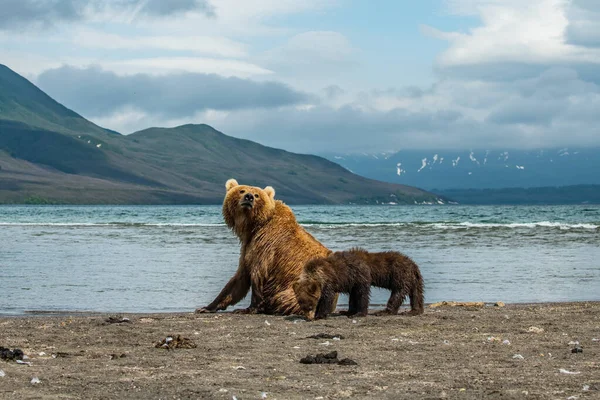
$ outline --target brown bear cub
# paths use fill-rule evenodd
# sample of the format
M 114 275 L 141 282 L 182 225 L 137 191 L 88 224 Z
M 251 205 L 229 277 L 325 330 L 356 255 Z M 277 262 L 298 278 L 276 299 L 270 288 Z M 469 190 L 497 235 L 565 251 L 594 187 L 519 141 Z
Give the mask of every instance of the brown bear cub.
M 308 319 L 316 319 L 325 318 L 332 308 L 336 293 L 349 293 L 349 308 L 346 314 L 350 316 L 366 316 L 368 311 L 370 292 L 371 285 L 391 290 L 391 294 L 385 310 L 379 311 L 375 315 L 396 315 L 405 297 L 409 296 L 411 308 L 410 315 L 422 314 L 424 306 L 424 290 L 423 281 L 419 268 L 415 262 L 402 253 L 390 251 L 386 252 L 370 252 L 359 248 L 355 248 L 348 251 L 336 252 L 326 257 L 315 258 L 307 262 L 301 275 L 294 285 L 296 297 L 302 311 Z

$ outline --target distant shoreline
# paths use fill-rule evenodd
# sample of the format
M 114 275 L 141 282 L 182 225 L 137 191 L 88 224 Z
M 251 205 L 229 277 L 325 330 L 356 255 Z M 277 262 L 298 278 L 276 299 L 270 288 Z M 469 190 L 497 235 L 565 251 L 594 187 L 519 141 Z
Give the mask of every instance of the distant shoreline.
M 588 184 L 576 185 L 552 187 L 532 187 L 528 188 L 516 187 L 493 189 L 454 189 L 432 190 L 432 192 L 444 197 L 454 200 L 463 205 L 595 205 L 600 204 L 600 185 Z

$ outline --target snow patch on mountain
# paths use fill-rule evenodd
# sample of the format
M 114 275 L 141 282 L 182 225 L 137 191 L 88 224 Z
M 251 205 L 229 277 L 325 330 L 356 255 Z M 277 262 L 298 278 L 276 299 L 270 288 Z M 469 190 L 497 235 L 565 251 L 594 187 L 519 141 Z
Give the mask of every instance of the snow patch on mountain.
M 471 161 L 476 163 L 476 164 L 480 165 L 479 161 L 475 158 L 474 153 L 472 150 L 469 155 L 469 157 Z
M 402 169 L 401 167 L 401 163 L 397 163 L 396 168 L 397 166 L 397 175 L 400 176 L 404 173 L 406 173 L 406 170 Z
M 386 162 L 381 152 L 363 155 L 359 153 L 349 154 L 340 153 L 328 155 L 331 160 L 340 164 L 346 168 L 369 178 L 415 186 L 427 189 L 469 188 L 528 187 L 569 185 L 576 184 L 600 184 L 600 175 L 596 173 L 600 168 L 600 148 L 557 148 L 546 149 L 507 149 L 497 150 L 475 149 L 454 150 L 442 149 L 416 150 L 404 150 L 391 154 Z

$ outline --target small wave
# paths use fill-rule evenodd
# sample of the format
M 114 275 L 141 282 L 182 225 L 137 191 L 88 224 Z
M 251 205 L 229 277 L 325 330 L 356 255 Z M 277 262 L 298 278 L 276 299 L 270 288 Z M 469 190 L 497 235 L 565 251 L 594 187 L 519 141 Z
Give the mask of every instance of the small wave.
M 425 228 L 448 229 L 521 229 L 544 228 L 556 228 L 565 230 L 574 229 L 580 229 L 593 230 L 600 229 L 600 225 L 585 223 L 564 223 L 545 221 L 540 222 L 522 223 L 501 223 L 479 222 L 405 222 L 383 223 L 329 223 L 329 222 L 301 224 L 306 227 L 315 227 L 328 229 L 332 229 L 344 227 L 363 227 L 367 228 L 374 227 L 402 227 L 427 229 Z
M 504 224 L 498 223 L 478 223 L 464 222 L 457 224 L 462 227 L 485 228 L 535 228 L 540 227 L 549 228 L 572 229 L 588 229 L 593 230 L 598 229 L 600 225 L 581 223 L 577 223 L 571 224 L 558 222 L 542 221 L 541 222 L 521 223 L 508 223 Z
M 396 226 L 402 226 L 423 225 L 418 223 L 402 223 L 398 222 L 394 223 L 384 223 L 386 222 L 378 223 L 369 223 L 331 222 L 316 222 L 306 223 L 300 222 L 300 225 L 307 227 L 322 227 L 327 228 L 350 227 L 361 227 Z

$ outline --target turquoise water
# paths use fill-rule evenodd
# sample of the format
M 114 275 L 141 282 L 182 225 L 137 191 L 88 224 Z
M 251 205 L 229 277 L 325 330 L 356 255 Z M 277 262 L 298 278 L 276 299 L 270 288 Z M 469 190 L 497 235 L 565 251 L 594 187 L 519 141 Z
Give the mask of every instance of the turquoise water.
M 191 311 L 210 302 L 236 270 L 240 243 L 225 226 L 218 206 L 0 206 L 0 314 L 19 314 L 38 311 L 75 311 L 141 312 Z M 600 300 L 600 206 L 294 206 L 294 211 L 300 223 L 313 235 L 334 251 L 359 245 L 373 251 L 396 250 L 406 253 L 418 263 L 425 279 L 427 303 L 443 300 L 522 302 Z M 372 307 L 387 302 L 388 291 L 373 290 Z M 237 306 L 248 305 L 247 298 Z

